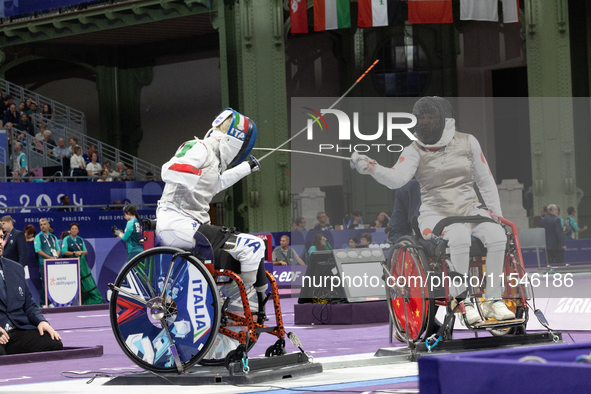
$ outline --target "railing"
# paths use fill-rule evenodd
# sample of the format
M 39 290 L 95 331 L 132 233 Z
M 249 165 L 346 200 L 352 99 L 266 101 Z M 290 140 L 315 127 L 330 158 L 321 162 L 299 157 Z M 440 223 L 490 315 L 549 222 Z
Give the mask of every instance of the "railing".
M 86 133 L 86 121 L 84 113 L 78 110 L 72 108 L 20 86 L 17 85 L 3 79 L 0 79 L 0 88 L 4 93 L 4 95 L 12 95 L 15 99 L 15 103 L 17 106 L 17 110 L 20 101 L 24 101 L 29 98 L 36 102 L 38 113 L 42 112 L 44 105 L 49 105 L 52 109 L 52 120 L 82 133 Z
M 116 169 L 116 163 L 121 162 L 128 168 L 132 168 L 135 175 L 145 175 L 148 171 L 154 174 L 155 179 L 160 179 L 161 168 L 144 160 L 138 158 L 109 145 L 101 142 L 85 134 L 68 127 L 62 125 L 55 121 L 44 119 L 47 129 L 52 131 L 52 139 L 57 142 L 58 138 L 64 138 L 66 146 L 70 146 L 68 142 L 70 137 L 76 137 L 78 140 L 78 144 L 82 149 L 84 154 L 92 144 L 96 146 L 100 162 L 103 163 L 107 160 L 112 163 L 112 168 Z M 35 131 L 38 132 L 38 123 L 34 121 Z
M 2 147 L 0 147 L 0 177 L 5 177 L 8 175 L 6 174 L 8 162 L 8 158 L 6 150 Z

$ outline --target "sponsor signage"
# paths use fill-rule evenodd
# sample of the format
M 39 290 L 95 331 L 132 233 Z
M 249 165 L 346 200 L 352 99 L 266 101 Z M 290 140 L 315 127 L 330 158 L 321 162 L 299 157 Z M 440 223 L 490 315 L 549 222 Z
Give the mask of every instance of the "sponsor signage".
M 79 258 L 67 258 L 65 259 L 48 259 L 44 261 L 45 279 L 45 296 L 46 302 L 45 306 L 47 307 L 49 302 L 58 307 L 69 306 L 77 302 L 77 305 L 81 305 L 80 275 L 79 262 Z

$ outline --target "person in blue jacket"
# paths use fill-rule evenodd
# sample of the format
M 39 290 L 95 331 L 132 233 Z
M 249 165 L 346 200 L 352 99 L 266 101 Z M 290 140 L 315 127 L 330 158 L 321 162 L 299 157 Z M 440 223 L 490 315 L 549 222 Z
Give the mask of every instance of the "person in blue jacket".
M 61 350 L 63 346 L 60 335 L 51 327 L 35 303 L 25 281 L 25 274 L 23 266 L 16 262 L 3 257 L 4 233 L 0 228 L 0 355 L 28 353 L 55 350 Z
M 125 205 L 123 209 L 124 216 L 127 221 L 126 227 L 124 232 L 118 231 L 114 234 L 123 240 L 127 245 L 128 257 L 128 261 L 143 251 L 143 246 L 141 243 L 142 235 L 140 220 L 136 207 L 132 205 Z

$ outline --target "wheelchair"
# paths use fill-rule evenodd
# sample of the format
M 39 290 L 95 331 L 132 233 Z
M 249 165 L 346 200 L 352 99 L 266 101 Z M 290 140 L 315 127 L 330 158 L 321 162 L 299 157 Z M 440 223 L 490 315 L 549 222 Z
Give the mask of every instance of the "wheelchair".
M 463 324 L 478 337 L 478 332 L 487 331 L 496 336 L 525 334 L 529 316 L 528 301 L 530 296 L 520 248 L 517 229 L 514 223 L 502 218 L 500 220 L 507 236 L 503 272 L 505 287 L 502 297 L 508 308 L 515 313 L 515 319 L 503 321 L 485 320 L 471 325 L 467 322 L 463 300 L 470 299 L 482 317 L 482 303 L 487 278 L 485 270 L 486 249 L 480 240 L 472 238 L 468 278 L 478 278 L 478 282 L 469 280 L 467 291 L 454 297 L 450 293 L 449 282 L 435 279 L 444 278 L 464 277 L 451 269 L 449 249 L 440 235 L 445 227 L 454 223 L 471 223 L 494 222 L 492 219 L 480 216 L 471 217 L 448 217 L 439 222 L 433 230 L 434 239 L 426 241 L 420 234 L 417 216 L 412 219 L 413 236 L 404 236 L 398 239 L 391 252 L 385 267 L 388 277 L 386 289 L 389 309 L 395 331 L 394 335 L 400 342 L 406 342 L 409 348 L 414 349 L 419 342 L 424 341 L 429 352 L 442 340 L 453 340 L 453 327 L 458 311 Z M 446 317 L 441 325 L 436 324 L 436 313 L 439 306 L 446 308 Z
M 248 372 L 248 352 L 257 341 L 261 334 L 266 333 L 276 337 L 277 341 L 266 350 L 265 357 L 271 357 L 285 354 L 285 335 L 277 284 L 272 274 L 265 272 L 271 291 L 264 296 L 249 286 L 250 292 L 238 274 L 232 271 L 214 268 L 214 252 L 208 240 L 201 233 L 195 233 L 196 246 L 190 251 L 169 247 L 155 247 L 145 250 L 126 264 L 110 286 L 110 320 L 117 342 L 125 354 L 139 367 L 156 372 L 175 372 L 182 373 L 198 363 L 209 366 L 225 365 L 228 369 L 232 363 L 242 362 L 243 371 Z M 238 347 L 223 354 L 216 353 L 214 347 L 220 339 L 230 338 L 238 342 Z M 265 303 L 271 298 L 273 302 L 276 326 L 266 326 Z M 253 293 L 257 295 L 258 308 L 253 307 Z M 295 343 L 299 342 L 292 332 L 287 337 Z

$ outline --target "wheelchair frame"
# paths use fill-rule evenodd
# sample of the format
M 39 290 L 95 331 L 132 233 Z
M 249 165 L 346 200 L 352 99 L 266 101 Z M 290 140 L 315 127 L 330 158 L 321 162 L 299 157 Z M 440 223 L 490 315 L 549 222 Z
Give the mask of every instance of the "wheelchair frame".
M 418 237 L 404 236 L 398 240 L 388 260 L 387 273 L 397 279 L 395 284 L 386 286 L 389 310 L 397 333 L 396 337 L 406 342 L 410 349 L 414 349 L 417 343 L 424 341 L 428 352 L 441 341 L 453 339 L 453 326 L 455 319 L 455 313 L 459 311 L 464 325 L 478 336 L 478 332 L 485 330 L 496 336 L 525 334 L 529 314 L 527 302 L 530 298 L 528 289 L 522 279 L 526 275 L 520 248 L 517 229 L 515 224 L 503 218 L 499 218 L 507 235 L 507 245 L 504 261 L 504 273 L 506 278 L 512 270 L 518 275 L 516 286 L 513 287 L 506 285 L 503 297 L 505 301 L 514 299 L 516 319 L 502 322 L 487 321 L 471 325 L 467 322 L 463 301 L 465 297 L 459 296 L 457 301 L 449 294 L 449 286 L 429 287 L 429 277 L 433 275 L 454 276 L 448 267 L 449 254 L 446 252 L 447 242 L 442 242 L 441 236 L 429 243 L 437 242 L 434 255 L 427 255 L 427 242 L 419 242 Z M 435 314 L 438 306 L 446 306 L 446 317 L 441 328 L 435 333 Z M 485 256 L 470 254 L 470 271 L 484 267 Z M 474 299 L 482 298 L 485 285 L 482 280 L 478 285 L 479 291 L 469 295 Z M 411 286 L 410 278 L 414 275 L 423 278 L 419 286 Z M 404 285 L 400 285 L 399 277 L 405 277 Z M 478 300 L 474 304 L 480 306 Z
M 199 253 L 168 247 L 156 247 L 145 250 L 127 263 L 119 274 L 114 284 L 109 284 L 112 294 L 110 300 L 110 310 L 111 324 L 117 341 L 124 352 L 132 361 L 141 367 L 156 372 L 183 372 L 200 361 L 209 366 L 224 365 L 229 369 L 232 363 L 241 362 L 243 371 L 248 372 L 248 352 L 263 332 L 277 337 L 277 341 L 266 350 L 265 357 L 279 356 L 285 354 L 285 335 L 277 283 L 272 274 L 266 271 L 266 276 L 270 283 L 271 290 L 265 298 L 259 297 L 259 312 L 252 313 L 246 287 L 239 275 L 232 271 L 214 269 L 214 264 L 205 262 L 205 257 L 198 258 Z M 184 352 L 177 349 L 178 337 L 174 338 L 171 333 L 179 319 L 179 309 L 172 295 L 172 286 L 179 286 L 175 281 L 180 270 L 199 271 L 207 284 L 207 290 L 212 301 L 211 331 L 206 342 L 191 347 L 192 343 L 182 345 Z M 152 337 L 160 329 L 159 337 L 153 338 L 147 334 L 142 339 L 142 344 L 154 344 L 157 340 L 159 346 L 169 346 L 166 351 L 169 358 L 157 363 L 146 360 L 145 346 L 141 356 L 137 354 L 137 347 L 122 332 L 136 332 L 126 327 L 124 331 L 122 325 L 134 322 L 129 316 L 141 319 L 135 324 L 146 332 L 151 331 Z M 239 341 L 238 347 L 226 354 L 224 359 L 202 360 L 212 346 L 217 333 Z M 218 286 L 231 285 L 234 281 L 238 287 L 244 315 L 227 311 L 229 297 L 223 305 L 219 302 Z M 269 298 L 273 299 L 276 326 L 266 326 L 265 304 Z M 162 294 L 155 294 L 154 289 L 159 288 L 155 268 L 159 257 L 161 262 L 159 266 L 161 274 L 163 267 L 169 271 L 162 285 Z M 204 250 L 202 255 L 214 257 L 211 247 L 208 242 L 209 250 Z M 293 343 L 299 343 L 296 335 L 290 332 L 288 336 Z M 245 328 L 237 332 L 230 330 L 236 327 Z M 125 319 L 120 317 L 125 313 Z

